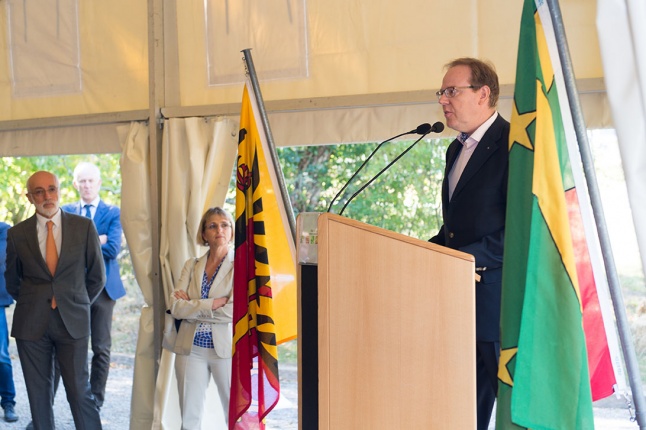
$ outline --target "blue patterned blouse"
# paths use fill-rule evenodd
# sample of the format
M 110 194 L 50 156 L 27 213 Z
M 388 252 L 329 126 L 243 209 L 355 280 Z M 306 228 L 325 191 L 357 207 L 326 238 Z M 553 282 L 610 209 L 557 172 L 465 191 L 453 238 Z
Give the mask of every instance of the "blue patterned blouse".
M 199 323 L 196 329 L 193 344 L 194 345 L 204 348 L 214 348 L 211 323 Z M 217 267 L 213 276 L 209 280 L 207 277 L 206 271 L 204 272 L 201 287 L 201 299 L 207 299 L 212 284 L 224 260 L 224 258 Z

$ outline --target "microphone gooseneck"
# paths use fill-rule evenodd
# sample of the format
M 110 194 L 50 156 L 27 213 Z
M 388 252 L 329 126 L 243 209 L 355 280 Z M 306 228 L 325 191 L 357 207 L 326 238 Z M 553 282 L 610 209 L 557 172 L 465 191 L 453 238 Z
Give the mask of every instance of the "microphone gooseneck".
M 331 201 L 329 206 L 327 212 L 330 212 L 333 205 L 342 193 L 356 176 L 363 168 L 367 163 L 382 146 L 386 143 L 405 135 L 412 134 L 420 134 L 424 135 L 429 133 L 438 124 L 442 125 L 443 130 L 443 124 L 438 122 L 431 126 L 430 124 L 426 123 L 419 125 L 417 128 L 407 132 L 399 134 L 388 139 L 380 143 L 371 153 L 361 165 L 359 168 L 350 178 L 340 190 L 334 197 Z
M 375 175 L 349 198 L 344 205 L 338 215 L 342 215 L 345 209 L 352 200 L 394 164 L 409 151 L 430 132 L 434 132 L 438 133 L 443 131 L 444 127 L 443 123 L 437 122 L 432 126 L 426 123 L 421 125 L 416 129 L 411 132 L 417 133 L 417 130 L 423 130 L 427 129 L 418 139 Z M 410 132 L 406 134 L 412 134 Z

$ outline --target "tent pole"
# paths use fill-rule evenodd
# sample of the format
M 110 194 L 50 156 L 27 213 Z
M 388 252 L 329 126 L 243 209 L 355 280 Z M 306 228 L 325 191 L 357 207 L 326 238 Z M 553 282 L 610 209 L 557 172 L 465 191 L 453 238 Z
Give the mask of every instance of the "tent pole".
M 636 417 L 640 429 L 646 429 L 646 423 L 642 414 L 645 409 L 640 374 L 638 364 L 627 318 L 620 284 L 617 273 L 604 214 L 586 129 L 580 104 L 570 55 L 558 0 L 547 0 L 554 27 L 559 56 L 561 61 L 566 88 L 585 175 L 601 247 L 618 328 L 618 332 L 627 369 L 629 382 L 632 391 Z
M 264 104 L 251 54 L 251 49 L 248 48 L 241 51 L 244 55 L 244 59 L 254 92 L 256 96 L 263 126 L 266 136 L 273 167 L 278 183 L 282 197 L 282 199 L 294 243 L 296 243 L 296 225 L 293 211 L 290 199 L 284 181 L 284 177 L 279 162 L 278 156 L 269 124 L 267 113 Z
M 152 295 L 153 316 L 154 380 L 156 380 L 159 370 L 159 362 L 161 358 L 166 302 L 161 275 L 160 250 L 161 214 L 160 210 L 162 121 L 160 107 L 164 105 L 164 71 L 159 62 L 163 58 L 164 42 L 162 21 L 163 11 L 163 0 L 148 0 L 148 42 L 149 68 L 148 72 L 149 80 L 149 134 L 150 180 L 151 229 L 152 251 L 152 268 L 151 279 L 153 288 Z M 153 410 L 149 409 L 150 417 L 152 421 Z

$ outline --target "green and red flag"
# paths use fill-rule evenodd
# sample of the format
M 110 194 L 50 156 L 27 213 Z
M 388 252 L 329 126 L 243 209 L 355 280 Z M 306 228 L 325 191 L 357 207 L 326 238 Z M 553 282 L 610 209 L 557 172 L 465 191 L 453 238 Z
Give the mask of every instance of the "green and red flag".
M 265 417 L 279 401 L 278 344 L 296 337 L 296 298 L 295 251 L 285 215 L 279 188 L 275 183 L 276 172 L 270 168 L 267 161 L 270 156 L 265 134 L 258 116 L 257 100 L 249 83 L 244 87 L 240 120 L 237 169 L 235 252 L 234 275 L 233 349 L 231 391 L 229 411 L 229 430 L 265 429 Z
M 590 260 L 598 255 L 586 240 L 587 211 L 582 209 L 581 201 L 588 202 L 584 184 L 577 193 L 579 170 L 575 139 L 570 132 L 571 118 L 567 106 L 562 73 L 548 6 L 543 0 L 525 0 L 522 15 L 515 89 L 510 133 L 509 182 L 506 224 L 501 321 L 501 348 L 496 426 L 500 429 L 524 428 L 541 429 L 585 429 L 594 427 L 592 400 L 612 394 L 615 379 L 602 312 L 597 289 L 598 282 L 606 273 L 593 274 Z

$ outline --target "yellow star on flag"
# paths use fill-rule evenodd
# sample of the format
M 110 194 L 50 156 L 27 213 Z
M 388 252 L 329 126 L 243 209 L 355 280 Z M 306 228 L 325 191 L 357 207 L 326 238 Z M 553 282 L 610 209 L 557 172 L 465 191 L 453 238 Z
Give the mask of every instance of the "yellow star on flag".
M 508 366 L 510 362 L 516 355 L 518 349 L 516 346 L 515 348 L 503 349 L 501 351 L 499 362 L 498 379 L 509 386 L 513 386 L 513 379 L 509 371 L 509 367 Z
M 512 145 L 516 143 L 525 147 L 533 152 L 534 148 L 529 135 L 528 128 L 536 118 L 536 111 L 531 111 L 523 114 L 519 114 L 517 108 L 516 101 L 514 101 L 512 108 L 512 112 L 509 142 L 509 149 L 511 150 Z

